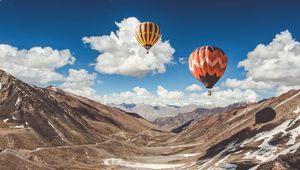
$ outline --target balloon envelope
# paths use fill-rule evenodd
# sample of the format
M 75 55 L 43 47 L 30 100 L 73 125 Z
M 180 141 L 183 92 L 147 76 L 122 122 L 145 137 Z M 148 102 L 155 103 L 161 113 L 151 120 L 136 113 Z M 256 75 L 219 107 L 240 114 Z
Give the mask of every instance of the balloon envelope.
M 203 83 L 205 87 L 209 89 L 213 87 L 216 82 L 221 78 L 225 71 L 227 66 L 227 58 L 225 53 L 220 49 L 216 47 L 210 46 L 204 46 L 194 50 L 190 55 L 189 60 L 189 68 L 191 72 L 197 80 Z
M 161 36 L 160 27 L 156 24 L 152 22 L 142 22 L 141 24 L 137 26 L 136 31 L 136 38 L 139 43 L 140 44 L 148 51 L 151 47 L 155 45 L 158 40 L 159 40 Z

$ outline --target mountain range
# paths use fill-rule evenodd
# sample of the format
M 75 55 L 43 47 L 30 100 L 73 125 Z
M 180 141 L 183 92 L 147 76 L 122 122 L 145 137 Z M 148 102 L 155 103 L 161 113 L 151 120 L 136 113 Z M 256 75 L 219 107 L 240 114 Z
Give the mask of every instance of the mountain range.
M 204 169 L 241 169 L 280 170 L 289 169 L 293 170 L 300 169 L 300 90 L 292 90 L 282 95 L 258 102 L 236 105 L 234 107 L 222 108 L 203 117 L 187 120 L 192 121 L 176 131 L 163 130 L 138 114 L 131 112 L 127 112 L 115 107 L 104 105 L 86 98 L 67 92 L 55 87 L 41 88 L 27 84 L 3 71 L 0 72 L 0 169 L 16 169 L 20 170 L 31 169 L 131 169 Z
M 179 132 L 188 125 L 200 119 L 204 119 L 208 116 L 212 114 L 214 114 L 229 111 L 238 108 L 246 107 L 248 103 L 236 103 L 230 105 L 226 107 L 205 108 L 201 107 L 197 108 L 192 111 L 188 112 L 183 112 L 178 114 L 174 116 L 166 117 L 161 117 L 157 118 L 152 122 L 156 125 L 161 129 L 168 130 L 172 130 L 172 128 L 174 132 Z
M 140 104 L 126 103 L 122 103 L 120 104 L 109 104 L 110 106 L 119 108 L 128 112 L 138 113 L 141 116 L 146 119 L 150 121 L 153 121 L 158 118 L 166 117 L 175 116 L 180 113 L 183 113 L 190 112 L 202 106 L 198 105 L 189 105 L 179 106 L 175 105 L 153 106 L 149 104 Z

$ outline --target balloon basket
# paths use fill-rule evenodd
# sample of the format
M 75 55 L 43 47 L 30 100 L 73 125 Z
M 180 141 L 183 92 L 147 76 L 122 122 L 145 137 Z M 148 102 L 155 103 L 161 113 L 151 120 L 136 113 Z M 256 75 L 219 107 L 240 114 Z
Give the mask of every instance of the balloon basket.
M 208 90 L 208 94 L 207 92 L 208 96 L 209 96 L 213 95 L 212 94 L 211 90 Z

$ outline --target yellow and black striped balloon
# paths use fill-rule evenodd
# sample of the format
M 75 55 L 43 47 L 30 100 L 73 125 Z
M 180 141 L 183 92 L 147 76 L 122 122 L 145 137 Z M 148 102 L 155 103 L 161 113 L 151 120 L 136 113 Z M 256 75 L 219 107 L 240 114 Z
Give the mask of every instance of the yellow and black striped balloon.
M 161 36 L 160 27 L 156 24 L 152 22 L 144 22 L 137 26 L 136 33 L 136 38 L 139 43 L 147 50 L 147 54 L 149 50 L 152 46 L 154 46 L 157 41 L 158 41 Z

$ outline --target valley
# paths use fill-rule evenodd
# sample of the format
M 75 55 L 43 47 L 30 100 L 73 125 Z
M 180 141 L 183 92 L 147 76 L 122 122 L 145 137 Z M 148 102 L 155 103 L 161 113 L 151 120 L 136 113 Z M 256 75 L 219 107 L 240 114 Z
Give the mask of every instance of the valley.
M 203 117 L 194 119 L 178 132 L 174 132 L 160 128 L 136 113 L 126 112 L 118 108 L 104 105 L 92 100 L 66 92 L 55 87 L 41 88 L 29 85 L 0 70 L 0 80 L 1 84 L 0 99 L 0 169 L 145 169 L 255 169 L 299 169 L 300 139 L 300 90 L 292 90 L 282 95 L 258 102 L 238 105 L 220 109 Z M 259 115 L 266 110 L 273 115 L 266 118 Z

